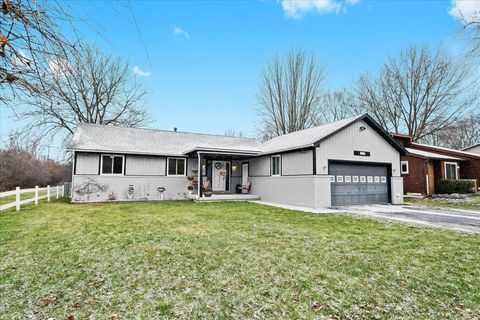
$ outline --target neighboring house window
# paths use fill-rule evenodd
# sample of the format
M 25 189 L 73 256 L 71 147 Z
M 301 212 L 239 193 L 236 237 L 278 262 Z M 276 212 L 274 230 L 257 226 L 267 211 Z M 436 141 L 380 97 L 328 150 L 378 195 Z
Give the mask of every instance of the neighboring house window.
M 103 174 L 111 174 L 122 175 L 123 173 L 123 168 L 124 156 L 120 155 L 102 155 L 101 172 Z
M 409 165 L 408 161 L 401 161 L 401 174 L 408 174 L 409 172 Z
M 172 176 L 173 175 L 178 175 L 182 176 L 185 175 L 186 167 L 186 160 L 183 158 L 168 158 L 168 175 Z
M 280 155 L 275 155 L 277 156 L 272 156 L 271 160 L 272 162 L 272 175 L 275 176 L 279 176 L 280 174 Z
M 445 162 L 445 179 L 454 180 L 458 179 L 457 174 L 457 163 L 452 163 L 454 162 L 448 163 L 450 162 Z

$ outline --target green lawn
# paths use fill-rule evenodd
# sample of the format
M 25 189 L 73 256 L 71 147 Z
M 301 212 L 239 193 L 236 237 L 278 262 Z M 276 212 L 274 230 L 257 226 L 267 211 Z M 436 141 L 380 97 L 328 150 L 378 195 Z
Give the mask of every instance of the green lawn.
M 480 211 L 480 196 L 474 196 L 468 203 L 448 201 L 449 200 L 442 200 L 426 198 L 424 199 L 415 199 L 409 198 L 405 199 L 406 204 L 419 205 L 423 205 L 431 207 L 444 208 L 448 208 L 474 210 Z
M 71 315 L 78 319 L 110 319 L 114 313 L 121 319 L 194 318 L 263 318 L 396 319 L 400 318 L 417 319 L 476 319 L 480 311 L 480 236 L 339 215 L 310 214 L 247 203 L 202 203 L 184 202 L 72 205 L 62 200 L 37 206 L 29 205 L 19 212 L 9 210 L 0 214 L 0 319 L 66 319 Z

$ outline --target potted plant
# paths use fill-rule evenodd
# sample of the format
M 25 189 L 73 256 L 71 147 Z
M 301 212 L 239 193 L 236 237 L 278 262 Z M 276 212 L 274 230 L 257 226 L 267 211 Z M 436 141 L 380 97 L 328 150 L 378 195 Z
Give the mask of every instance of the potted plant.
M 192 181 L 194 180 L 194 176 L 193 175 L 189 175 L 188 177 L 187 175 L 187 180 L 191 182 Z
M 206 187 L 208 188 L 204 188 L 203 191 L 203 195 L 206 197 L 211 197 L 212 195 L 212 191 L 210 187 Z
M 191 185 L 190 184 L 187 188 L 189 192 L 189 193 L 191 196 L 193 189 L 194 191 L 194 187 Z

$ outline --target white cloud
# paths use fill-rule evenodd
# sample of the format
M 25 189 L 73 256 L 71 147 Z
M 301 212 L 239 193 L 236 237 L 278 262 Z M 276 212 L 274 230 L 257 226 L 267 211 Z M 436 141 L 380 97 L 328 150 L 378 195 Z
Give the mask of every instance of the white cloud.
M 63 76 L 69 73 L 70 73 L 71 66 L 69 62 L 64 59 L 57 58 L 53 59 L 49 59 L 48 63 L 50 71 L 55 75 L 53 76 L 59 77 Z
M 182 36 L 188 39 L 190 39 L 190 37 L 189 33 L 182 29 L 182 28 L 175 26 L 173 29 L 174 35 L 177 36 Z
M 296 19 L 302 18 L 305 14 L 309 12 L 324 13 L 339 13 L 342 7 L 346 13 L 346 4 L 355 5 L 362 0 L 344 0 L 343 3 L 338 0 L 282 0 L 281 4 L 286 16 Z
M 466 23 L 471 22 L 474 18 L 478 18 L 480 15 L 480 1 L 468 0 L 451 0 L 452 7 L 448 11 L 449 14 L 456 19 L 462 20 Z
M 151 74 L 151 72 L 147 72 L 142 70 L 137 66 L 134 66 L 133 68 L 133 72 L 136 76 L 143 77 L 149 77 Z

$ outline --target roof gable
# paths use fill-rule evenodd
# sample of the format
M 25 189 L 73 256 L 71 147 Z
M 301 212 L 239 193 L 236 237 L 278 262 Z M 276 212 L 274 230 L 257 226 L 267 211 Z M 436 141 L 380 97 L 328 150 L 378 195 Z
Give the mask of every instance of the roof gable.
M 316 146 L 322 141 L 332 136 L 353 124 L 363 120 L 394 148 L 402 154 L 406 153 L 405 149 L 375 122 L 369 115 L 366 114 L 282 135 L 262 143 L 254 139 L 230 137 L 224 136 L 183 132 L 133 128 L 88 124 L 79 124 L 71 140 L 70 149 L 81 151 L 95 151 L 163 155 L 182 155 L 197 150 L 205 150 L 229 152 L 243 152 L 249 154 L 268 154 Z

